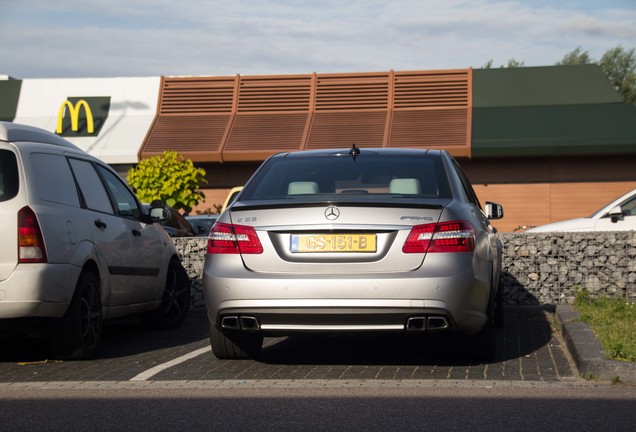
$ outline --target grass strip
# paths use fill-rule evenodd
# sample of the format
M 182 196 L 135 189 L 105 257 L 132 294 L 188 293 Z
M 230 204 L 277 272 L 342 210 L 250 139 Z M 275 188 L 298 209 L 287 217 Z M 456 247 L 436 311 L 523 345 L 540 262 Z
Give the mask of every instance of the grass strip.
M 630 302 L 620 299 L 605 297 L 593 297 L 588 292 L 579 290 L 576 295 L 574 306 L 579 313 L 581 321 L 587 324 L 594 331 L 606 354 L 610 360 L 628 361 L 632 362 L 636 361 L 636 303 Z

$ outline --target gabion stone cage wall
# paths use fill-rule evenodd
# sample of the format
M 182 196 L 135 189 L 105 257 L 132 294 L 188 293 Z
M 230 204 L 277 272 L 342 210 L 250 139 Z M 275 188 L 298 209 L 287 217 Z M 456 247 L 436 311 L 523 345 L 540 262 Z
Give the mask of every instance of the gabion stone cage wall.
M 197 237 L 192 238 L 172 238 L 181 257 L 182 262 L 191 280 L 191 291 L 192 307 L 205 307 L 205 303 L 203 295 L 202 282 L 203 268 L 207 246 L 207 238 Z
M 594 295 L 603 295 L 636 301 L 636 231 L 621 232 L 540 233 L 500 234 L 504 247 L 503 271 L 505 300 L 509 303 L 518 304 L 534 303 L 551 304 L 572 303 L 577 290 L 582 289 Z
M 568 304 L 573 302 L 577 290 L 582 289 L 594 295 L 603 295 L 636 301 L 636 231 L 629 232 L 541 233 L 504 233 L 498 234 L 504 245 L 502 269 L 503 275 L 504 297 L 507 304 Z M 207 238 L 175 238 L 174 241 L 192 281 L 192 307 L 205 307 L 202 291 L 202 276 L 207 242 Z

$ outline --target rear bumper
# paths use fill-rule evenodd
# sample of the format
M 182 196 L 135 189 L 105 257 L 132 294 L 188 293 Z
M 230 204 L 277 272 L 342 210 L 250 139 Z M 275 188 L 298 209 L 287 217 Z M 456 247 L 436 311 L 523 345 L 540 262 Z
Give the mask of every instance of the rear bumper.
M 20 264 L 9 278 L 0 282 L 0 319 L 35 317 L 60 317 L 64 315 L 72 298 L 77 280 L 81 269 L 71 265 L 53 264 Z
M 233 317 L 239 325 L 233 329 L 255 330 L 276 334 L 312 331 L 403 331 L 417 329 L 417 324 L 409 328 L 409 320 L 414 318 L 423 320 L 424 329 L 420 324 L 420 330 L 426 330 L 429 317 L 433 318 L 431 329 L 439 330 L 446 329 L 472 334 L 480 330 L 486 321 L 486 311 L 491 288 L 488 277 L 478 277 L 473 273 L 471 262 L 447 270 L 445 275 L 437 266 L 432 274 L 421 270 L 405 273 L 366 274 L 358 275 L 317 275 L 300 277 L 286 274 L 251 273 L 242 268 L 239 276 L 233 276 L 228 268 L 210 260 L 204 268 L 204 292 L 210 321 L 220 327 L 231 328 Z M 241 318 L 246 318 L 246 326 L 241 326 Z M 442 319 L 447 325 L 440 325 Z
M 303 308 L 297 301 L 286 305 L 278 300 L 273 308 L 263 307 L 250 307 L 249 302 L 243 307 L 240 303 L 224 305 L 217 322 L 218 327 L 231 330 L 261 331 L 269 335 L 286 334 L 298 332 L 330 332 L 413 331 L 441 331 L 456 327 L 442 305 L 437 308 L 428 309 L 393 306 L 389 306 L 384 302 L 378 302 L 376 307 L 340 307 L 317 306 L 317 301 L 308 302 Z

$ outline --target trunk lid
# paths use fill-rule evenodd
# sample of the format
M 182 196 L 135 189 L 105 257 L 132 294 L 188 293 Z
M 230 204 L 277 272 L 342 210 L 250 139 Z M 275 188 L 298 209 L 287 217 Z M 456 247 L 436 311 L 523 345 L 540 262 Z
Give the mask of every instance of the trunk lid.
M 404 254 L 402 248 L 413 226 L 422 224 L 438 222 L 445 202 L 433 202 L 428 204 L 388 205 L 353 203 L 346 204 L 318 203 L 292 206 L 234 206 L 230 211 L 229 215 L 233 224 L 254 227 L 263 248 L 263 254 L 242 254 L 243 261 L 247 269 L 257 272 L 331 274 L 353 274 L 379 272 L 403 272 L 415 270 L 421 266 L 426 255 L 422 253 Z

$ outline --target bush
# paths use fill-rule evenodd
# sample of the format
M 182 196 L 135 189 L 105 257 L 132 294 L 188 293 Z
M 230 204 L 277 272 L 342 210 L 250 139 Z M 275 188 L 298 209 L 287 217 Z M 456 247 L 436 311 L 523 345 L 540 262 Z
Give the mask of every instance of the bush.
M 205 195 L 198 189 L 205 180 L 205 170 L 194 166 L 191 160 L 186 160 L 175 151 L 164 151 L 161 156 L 156 156 L 140 161 L 137 166 L 129 171 L 127 177 L 128 182 L 142 202 L 150 203 L 155 200 L 159 200 L 176 209 L 182 209 L 188 213 L 201 201 L 205 199 Z

